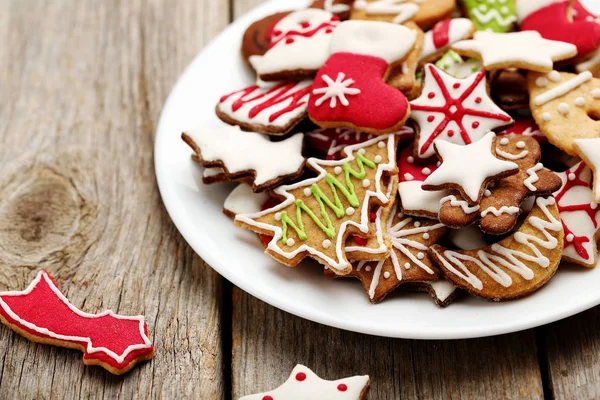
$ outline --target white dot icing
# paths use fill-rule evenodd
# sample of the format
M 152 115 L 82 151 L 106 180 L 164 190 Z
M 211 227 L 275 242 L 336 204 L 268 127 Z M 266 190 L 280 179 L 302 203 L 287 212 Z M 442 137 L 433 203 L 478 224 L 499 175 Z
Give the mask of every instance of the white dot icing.
M 548 75 L 548 77 L 551 81 L 555 82 L 559 82 L 561 79 L 560 73 L 557 71 L 551 71 Z
M 275 213 L 274 218 L 276 221 L 280 221 L 281 219 L 281 214 L 282 213 L 279 212 Z
M 524 141 L 519 141 L 518 143 L 517 141 L 516 147 L 520 149 L 526 148 L 525 147 L 526 145 Z
M 405 180 L 407 181 L 411 181 L 415 178 L 414 177 L 413 175 L 409 173 L 405 173 L 404 176 Z
M 417 220 L 414 224 L 414 226 L 418 228 L 419 227 L 421 226 L 421 223 L 418 221 Z
M 429 233 L 424 233 L 422 237 L 424 238 L 422 239 L 428 240 L 430 237 Z
M 581 97 L 577 97 L 575 100 L 575 105 L 579 107 L 581 107 L 585 106 L 586 103 L 585 98 Z
M 576 179 L 576 175 L 574 173 L 570 173 L 568 176 L 568 179 L 572 181 Z
M 421 172 L 424 174 L 422 175 L 426 175 L 426 176 L 431 174 L 431 169 L 427 167 L 423 168 Z
M 334 168 L 334 172 L 337 176 L 338 175 L 342 173 L 342 168 L 338 166 Z
M 311 189 L 307 187 L 307 188 L 304 189 L 304 195 L 306 196 L 310 196 L 312 194 Z
M 565 239 L 567 240 L 565 241 L 572 242 L 574 238 L 574 235 L 572 234 L 568 234 Z
M 592 209 L 596 209 L 598 206 L 598 204 L 594 202 L 592 202 L 591 201 L 590 206 Z
M 491 191 L 486 189 L 484 192 L 484 196 L 488 197 L 491 196 Z
M 326 249 L 330 247 L 332 243 L 331 242 L 329 239 L 326 239 L 322 242 L 322 246 Z
M 371 183 L 369 179 L 364 179 L 362 182 L 362 186 L 365 188 L 368 188 L 369 187 Z
M 421 260 L 425 257 L 424 253 L 420 252 L 417 254 L 417 258 Z
M 548 79 L 544 77 L 540 77 L 536 79 L 536 85 L 539 87 L 543 87 L 547 86 L 548 82 Z
M 407 162 L 411 164 L 414 163 L 414 158 L 413 156 L 409 156 L 408 158 L 407 156 Z
M 503 145 L 507 145 L 509 143 L 509 139 L 505 138 L 503 138 L 500 140 L 500 144 Z
M 390 278 L 390 274 L 387 270 L 383 275 L 385 279 L 389 279 Z
M 355 209 L 351 207 L 348 207 L 346 210 L 346 215 L 350 216 L 354 214 L 355 213 Z
M 295 242 L 294 239 L 290 238 L 291 239 L 287 239 L 287 245 L 290 246 L 294 246 Z
M 358 150 L 358 154 L 364 155 L 366 152 L 367 151 L 363 148 L 362 148 Z
M 404 266 L 406 269 L 410 269 L 411 265 L 409 262 L 406 262 L 404 265 Z
M 548 112 L 544 112 L 542 115 L 542 119 L 545 121 L 550 121 L 551 119 L 551 114 Z
M 380 148 L 384 148 L 385 147 L 385 143 L 384 141 L 380 141 L 378 144 L 379 149 Z
M 370 272 L 372 268 L 370 267 L 372 266 L 366 266 L 365 269 L 367 272 Z
M 568 104 L 563 102 L 564 103 L 560 103 L 558 107 L 558 112 L 564 115 L 566 115 L 569 113 L 570 109 L 569 105 Z
M 380 155 L 376 155 L 374 158 L 374 162 L 377 163 L 383 162 L 382 161 L 382 156 Z
M 600 99 L 600 89 L 594 89 L 591 93 L 593 98 L 596 99 Z

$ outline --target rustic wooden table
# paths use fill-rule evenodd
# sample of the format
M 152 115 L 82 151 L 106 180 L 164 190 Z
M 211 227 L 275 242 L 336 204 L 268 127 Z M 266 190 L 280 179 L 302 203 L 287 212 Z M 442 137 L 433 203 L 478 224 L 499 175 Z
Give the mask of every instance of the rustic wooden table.
M 0 76 L 1 82 L 0 113 L 0 290 L 25 288 L 40 267 L 50 270 L 73 303 L 91 313 L 109 308 L 122 314 L 145 314 L 156 350 L 156 357 L 122 377 L 112 376 L 99 367 L 84 367 L 79 352 L 34 344 L 0 326 L 0 398 L 124 398 L 143 397 L 227 399 L 276 387 L 285 380 L 295 363 L 304 363 L 329 380 L 358 373 L 372 375 L 371 399 L 543 398 L 600 399 L 600 307 L 560 322 L 515 334 L 474 340 L 442 341 L 393 340 L 350 333 L 312 323 L 282 312 L 233 287 L 200 259 L 179 235 L 162 205 L 153 171 L 153 138 L 161 109 L 173 84 L 194 55 L 232 20 L 261 1 L 249 0 L 0 0 Z

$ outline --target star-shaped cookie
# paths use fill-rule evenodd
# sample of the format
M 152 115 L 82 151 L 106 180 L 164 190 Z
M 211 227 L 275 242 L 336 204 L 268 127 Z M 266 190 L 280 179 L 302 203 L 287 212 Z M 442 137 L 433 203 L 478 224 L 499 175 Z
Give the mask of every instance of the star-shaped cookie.
M 577 55 L 577 48 L 574 44 L 544 39 L 537 31 L 526 31 L 507 33 L 499 33 L 479 31 L 475 33 L 474 39 L 461 41 L 453 44 L 452 49 L 461 55 L 481 59 L 486 70 L 490 70 L 510 68 L 517 68 L 542 72 L 552 72 L 553 63 L 573 57 Z
M 451 143 L 439 139 L 434 142 L 435 149 L 442 163 L 439 168 L 430 175 L 424 182 L 422 186 L 423 190 L 438 190 L 453 189 L 458 190 L 468 203 L 472 205 L 479 203 L 489 182 L 518 173 L 519 167 L 516 163 L 498 159 L 494 154 L 493 147 L 496 133 L 490 132 L 477 142 L 465 146 Z

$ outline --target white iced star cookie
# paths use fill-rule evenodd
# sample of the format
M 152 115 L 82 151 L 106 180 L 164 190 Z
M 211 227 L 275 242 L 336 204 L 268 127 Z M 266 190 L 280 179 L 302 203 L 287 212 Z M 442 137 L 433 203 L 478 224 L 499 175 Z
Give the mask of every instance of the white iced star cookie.
M 198 161 L 202 166 L 211 170 L 216 167 L 217 176 L 222 177 L 222 181 L 233 181 L 242 180 L 250 183 L 254 192 L 264 191 L 296 177 L 302 173 L 306 159 L 302 156 L 303 140 L 303 134 L 297 134 L 278 142 L 271 142 L 267 136 L 252 132 L 244 132 L 237 126 L 222 125 L 214 127 L 197 129 L 184 132 L 181 137 L 194 151 L 194 160 Z
M 568 43 L 544 39 L 537 31 L 525 31 L 509 33 L 497 33 L 480 31 L 475 33 L 474 39 L 470 40 L 459 41 L 451 46 L 453 50 L 461 55 L 481 59 L 486 70 L 517 68 L 542 72 L 552 72 L 553 63 L 559 61 L 571 58 L 577 55 L 577 50 L 576 46 Z
M 453 189 L 459 191 L 470 205 L 478 204 L 482 197 L 488 184 L 494 181 L 517 173 L 519 169 L 517 163 L 500 160 L 496 158 L 493 146 L 496 133 L 490 132 L 477 142 L 464 146 L 440 140 L 434 142 L 435 149 L 441 161 L 441 166 L 425 180 L 422 186 L 423 190 L 442 190 Z
M 245 396 L 238 400 L 361 400 L 365 399 L 370 385 L 370 381 L 369 376 L 357 376 L 331 381 L 323 380 L 308 368 L 302 365 L 297 365 L 286 382 L 276 389 L 268 392 L 261 393 Z
M 586 165 L 593 170 L 593 188 L 594 200 L 596 203 L 600 203 L 600 180 L 597 175 L 600 170 L 600 139 L 597 138 L 593 139 L 578 139 L 574 140 L 574 148 L 578 155 L 584 160 Z

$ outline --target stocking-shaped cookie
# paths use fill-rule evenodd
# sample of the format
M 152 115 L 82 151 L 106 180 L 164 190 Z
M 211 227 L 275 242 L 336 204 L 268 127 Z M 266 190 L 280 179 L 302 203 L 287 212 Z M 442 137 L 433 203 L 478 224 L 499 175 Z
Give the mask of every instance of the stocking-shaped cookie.
M 403 26 L 380 22 L 366 21 L 344 21 L 334 32 L 331 44 L 331 56 L 319 71 L 313 85 L 312 94 L 309 100 L 308 110 L 310 118 L 318 125 L 325 128 L 338 127 L 346 127 L 370 133 L 378 134 L 395 132 L 403 125 L 410 113 L 410 107 L 405 95 L 385 82 L 390 67 L 403 61 L 414 46 L 417 36 L 416 32 Z
M 545 169 L 539 161 L 541 157 L 541 150 L 539 144 L 534 138 L 520 135 L 505 135 L 497 137 L 495 151 L 498 158 L 515 162 L 519 167 L 518 173 L 498 181 L 484 192 L 484 196 L 481 200 L 479 209 L 472 212 L 466 212 L 464 208 L 455 206 L 450 202 L 443 203 L 440 208 L 439 218 L 441 222 L 454 228 L 462 228 L 481 218 L 480 222 L 481 228 L 485 233 L 500 235 L 508 232 L 514 227 L 521 212 L 521 205 L 525 198 L 532 195 L 539 196 L 550 194 L 559 188 L 561 184 L 560 178 L 550 170 Z M 458 193 L 456 196 L 458 200 L 464 200 Z
M 595 51 L 600 45 L 600 24 L 589 11 L 578 2 L 572 10 L 569 0 L 521 0 L 516 2 L 516 8 L 521 30 L 536 30 L 546 39 L 554 40 L 571 43 L 577 46 L 578 56 L 583 57 Z

